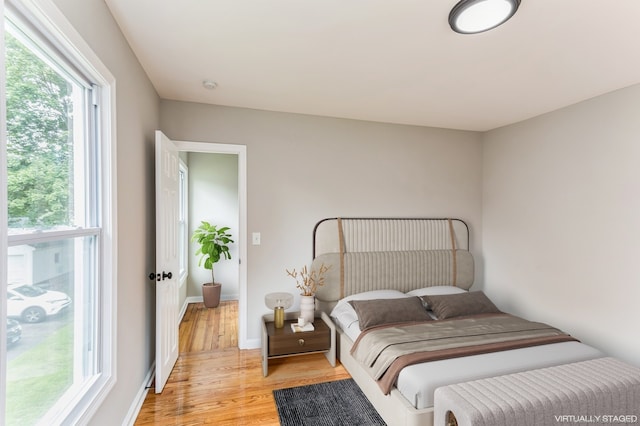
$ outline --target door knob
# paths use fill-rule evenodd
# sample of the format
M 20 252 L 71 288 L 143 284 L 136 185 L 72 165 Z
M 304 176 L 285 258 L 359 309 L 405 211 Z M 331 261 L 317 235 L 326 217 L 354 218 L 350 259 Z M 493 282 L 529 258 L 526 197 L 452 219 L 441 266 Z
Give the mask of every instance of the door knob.
M 167 273 L 163 271 L 162 274 L 158 273 L 158 274 L 153 273 L 153 272 L 148 275 L 148 278 L 151 280 L 155 280 L 160 281 L 166 279 L 171 279 L 172 277 L 172 273 L 170 272 Z

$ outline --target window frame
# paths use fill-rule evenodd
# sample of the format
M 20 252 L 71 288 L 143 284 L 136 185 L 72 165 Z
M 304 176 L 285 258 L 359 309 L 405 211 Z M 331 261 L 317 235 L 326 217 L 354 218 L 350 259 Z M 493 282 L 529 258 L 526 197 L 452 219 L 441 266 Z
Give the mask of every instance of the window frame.
M 179 276 L 179 287 L 185 286 L 188 276 L 189 243 L 189 213 L 188 209 L 189 189 L 189 173 L 188 166 L 181 157 L 179 160 L 179 175 L 181 175 L 180 189 L 179 224 L 183 232 L 181 260 Z
M 0 283 L 6 284 L 8 280 L 8 211 L 7 207 L 0 209 L 0 275 Z M 6 106 L 4 102 L 0 102 L 0 182 L 6 182 L 7 172 L 6 137 Z M 6 395 L 6 356 L 0 356 L 0 395 Z M 0 0 L 0 13 L 3 18 L 0 22 L 0 51 L 5 52 L 5 43 L 4 39 L 5 29 L 4 20 L 5 10 L 4 1 Z M 0 318 L 6 318 L 7 312 L 7 296 L 5 291 L 0 291 Z M 0 327 L 0 354 L 7 354 L 6 333 L 6 327 Z M 0 184 L 0 206 L 8 206 L 7 186 Z M 6 82 L 5 71 L 5 56 L 3 53 L 0 57 L 0 82 Z M 0 398 L 0 413 L 6 413 L 6 398 Z M 0 85 L 0 99 L 6 99 L 4 85 Z
M 97 338 L 100 343 L 98 358 L 100 372 L 94 379 L 85 384 L 80 396 L 67 405 L 58 418 L 48 419 L 56 423 L 88 423 L 115 384 L 117 367 L 117 305 L 117 217 L 116 190 L 117 186 L 116 165 L 116 83 L 113 75 L 51 0 L 0 0 L 0 12 L 3 18 L 0 28 L 0 46 L 4 52 L 5 13 L 9 4 L 28 20 L 31 25 L 47 37 L 47 41 L 77 68 L 87 74 L 99 90 L 99 96 L 94 96 L 93 102 L 97 107 L 96 137 L 99 141 L 96 156 L 100 162 L 99 212 L 101 225 L 99 232 L 99 280 L 98 333 Z M 5 272 L 0 277 L 0 282 L 7 284 L 7 263 L 9 236 L 7 227 L 8 214 L 5 206 L 0 211 L 0 269 Z M 3 101 L 0 106 L 0 182 L 7 182 L 6 129 L 6 106 Z M 0 395 L 6 395 L 6 356 L 1 356 L 0 361 Z M 6 317 L 6 292 L 0 292 L 0 318 Z M 0 353 L 6 353 L 6 329 L 2 327 L 0 333 Z M 0 204 L 7 206 L 7 189 L 4 183 L 0 188 Z M 43 232 L 42 238 L 54 237 L 67 231 Z M 2 81 L 4 81 L 5 63 L 3 54 L 0 60 Z M 0 412 L 5 412 L 5 397 L 0 399 Z M 14 236 L 11 244 L 19 243 L 20 237 Z M 5 99 L 3 84 L 0 98 Z M 92 233 L 92 229 L 88 227 L 87 232 Z

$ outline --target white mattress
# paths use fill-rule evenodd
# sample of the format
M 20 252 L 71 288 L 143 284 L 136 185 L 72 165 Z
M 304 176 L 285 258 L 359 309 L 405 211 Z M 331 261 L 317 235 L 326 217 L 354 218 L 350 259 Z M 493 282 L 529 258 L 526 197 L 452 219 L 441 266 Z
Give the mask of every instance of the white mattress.
M 583 361 L 606 356 L 601 351 L 579 342 L 563 342 L 558 343 L 484 354 L 429 362 L 405 367 L 399 375 L 396 387 L 409 403 L 418 409 L 433 407 L 435 389 L 442 386 L 534 369 L 554 366 L 567 363 Z M 352 343 L 360 333 L 358 321 L 346 321 L 342 324 L 338 318 L 332 317 L 340 330 L 349 337 Z

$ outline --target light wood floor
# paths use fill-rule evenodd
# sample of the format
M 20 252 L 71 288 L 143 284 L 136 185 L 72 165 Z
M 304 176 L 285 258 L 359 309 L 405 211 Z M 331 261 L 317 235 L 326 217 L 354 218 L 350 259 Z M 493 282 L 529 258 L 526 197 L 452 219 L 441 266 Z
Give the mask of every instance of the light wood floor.
M 339 363 L 333 369 L 322 353 L 271 360 L 269 364 L 269 375 L 263 378 L 260 349 L 248 350 L 238 350 L 237 345 L 237 301 L 227 301 L 212 309 L 206 309 L 203 304 L 190 304 L 180 326 L 180 352 L 178 360 L 162 393 L 156 395 L 151 388 L 144 402 L 135 425 L 201 425 L 205 424 L 226 425 L 279 425 L 278 416 L 272 390 L 348 378 L 349 374 Z

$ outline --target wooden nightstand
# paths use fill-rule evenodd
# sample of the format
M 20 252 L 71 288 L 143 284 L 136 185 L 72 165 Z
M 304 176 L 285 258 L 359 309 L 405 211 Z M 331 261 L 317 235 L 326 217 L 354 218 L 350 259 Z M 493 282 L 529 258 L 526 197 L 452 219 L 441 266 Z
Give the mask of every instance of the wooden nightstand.
M 268 363 L 269 359 L 279 358 L 314 353 L 324 353 L 333 368 L 336 364 L 336 333 L 335 326 L 327 314 L 323 312 L 314 319 L 314 331 L 294 333 L 290 324 L 296 322 L 299 315 L 297 312 L 285 312 L 285 323 L 283 328 L 275 329 L 273 321 L 273 314 L 267 314 L 262 316 L 262 357 L 263 373 L 266 378 L 268 374 Z

